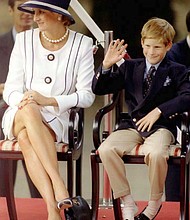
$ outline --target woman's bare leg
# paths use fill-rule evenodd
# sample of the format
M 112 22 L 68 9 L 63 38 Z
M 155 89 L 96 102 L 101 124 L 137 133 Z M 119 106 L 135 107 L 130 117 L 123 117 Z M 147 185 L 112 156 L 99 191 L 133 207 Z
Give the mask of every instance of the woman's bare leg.
M 21 146 L 24 155 L 28 170 L 32 180 L 38 189 L 41 194 L 42 192 L 42 197 L 47 201 L 51 200 L 51 196 L 45 194 L 42 184 L 42 178 L 39 179 L 39 170 L 41 168 L 40 175 L 44 175 L 43 184 L 48 184 L 52 189 L 52 193 L 55 197 L 54 201 L 58 201 L 65 198 L 69 196 L 68 192 L 62 179 L 59 173 L 58 167 L 57 156 L 56 150 L 54 144 L 54 137 L 47 126 L 42 122 L 42 118 L 39 109 L 39 107 L 35 104 L 32 103 L 27 105 L 22 109 L 18 111 L 15 117 L 14 126 L 14 135 L 19 138 L 19 143 Z M 35 161 L 37 167 L 34 170 L 34 166 L 30 165 L 31 153 L 33 156 L 33 161 Z M 28 146 L 24 145 L 28 142 Z M 22 133 L 23 129 L 26 131 Z M 46 190 L 49 189 L 47 186 Z
M 18 138 L 19 144 L 22 150 L 22 151 L 25 161 L 28 173 L 34 184 L 37 188 L 47 205 L 48 215 L 48 220 L 56 219 L 57 220 L 61 220 L 59 211 L 57 208 L 57 203 L 55 199 L 54 192 L 52 187 L 52 183 L 44 168 L 35 152 L 34 151 L 28 138 L 27 134 L 26 129 L 23 129 L 19 134 Z

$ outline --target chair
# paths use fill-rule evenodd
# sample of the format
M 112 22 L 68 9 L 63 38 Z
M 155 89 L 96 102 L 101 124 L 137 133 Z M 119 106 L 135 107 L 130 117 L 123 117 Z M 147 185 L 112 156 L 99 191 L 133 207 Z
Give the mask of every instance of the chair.
M 112 111 L 114 112 L 114 121 L 116 129 L 118 124 L 127 117 L 127 113 L 123 111 L 123 93 L 122 91 L 117 94 L 113 94 L 111 102 L 99 110 L 98 111 L 95 117 L 93 125 L 93 134 L 94 148 L 91 152 L 91 157 L 92 191 L 92 220 L 97 220 L 99 203 L 99 169 L 99 165 L 101 161 L 97 150 L 101 143 L 108 135 L 108 131 L 102 131 L 102 127 L 101 125 L 103 117 L 109 112 Z M 180 177 L 180 182 L 181 186 L 180 191 L 180 220 L 189 220 L 189 172 L 190 150 L 189 128 L 190 112 L 185 112 L 180 115 L 181 119 L 181 129 L 182 141 L 181 146 L 178 144 L 170 146 L 169 151 L 170 156 L 168 162 L 170 164 L 176 164 L 180 165 L 181 176 Z M 137 145 L 128 155 L 123 156 L 123 160 L 125 164 L 144 164 L 144 156 L 141 152 L 141 145 Z M 113 199 L 113 203 L 114 215 L 116 220 L 122 220 L 121 205 L 119 199 Z
M 81 195 L 81 182 L 82 172 L 81 165 L 82 167 L 81 160 L 82 156 L 83 138 L 83 132 L 84 112 L 84 108 L 72 108 L 70 112 L 68 137 L 69 135 L 69 144 L 62 143 L 56 144 L 57 153 L 58 161 L 66 161 L 67 165 L 67 185 L 70 196 L 73 196 L 74 180 L 75 179 L 75 190 L 76 195 Z M 24 159 L 18 143 L 17 141 L 0 140 L 0 160 L 4 160 L 4 166 L 5 168 L 3 177 L 5 181 L 4 182 L 6 185 L 6 198 L 9 215 L 10 220 L 18 220 L 17 215 L 14 197 L 13 174 L 12 164 L 13 160 L 22 160 Z M 78 119 L 78 123 L 76 126 L 76 120 L 75 122 L 76 116 Z M 75 177 L 74 179 L 74 170 L 75 172 Z M 73 166 L 75 161 L 75 167 Z

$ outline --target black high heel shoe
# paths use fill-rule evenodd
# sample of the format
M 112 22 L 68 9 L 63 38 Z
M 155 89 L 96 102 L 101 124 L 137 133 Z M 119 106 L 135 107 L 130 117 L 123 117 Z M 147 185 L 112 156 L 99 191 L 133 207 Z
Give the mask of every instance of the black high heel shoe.
M 73 202 L 71 198 L 68 198 L 64 199 L 58 202 L 57 204 L 57 208 L 61 210 L 62 209 L 67 209 L 72 207 L 73 206 Z
M 63 200 L 59 203 L 59 207 L 63 208 L 62 207 L 62 202 L 64 205 L 64 209 L 65 219 L 68 220 L 91 220 L 91 211 L 89 206 L 86 200 L 80 196 L 77 196 L 75 197 Z M 71 207 L 67 208 L 68 206 L 68 205 L 72 205 Z M 67 204 L 67 207 L 66 206 Z

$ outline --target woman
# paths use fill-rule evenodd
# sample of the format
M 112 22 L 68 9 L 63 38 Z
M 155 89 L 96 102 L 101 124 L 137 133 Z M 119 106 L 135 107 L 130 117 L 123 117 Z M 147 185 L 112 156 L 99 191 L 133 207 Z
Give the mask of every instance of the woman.
M 48 220 L 61 220 L 60 208 L 67 208 L 72 206 L 67 189 L 59 173 L 58 168 L 57 156 L 54 142 L 67 142 L 67 137 L 68 117 L 70 108 L 75 106 L 85 108 L 91 106 L 94 100 L 94 95 L 91 90 L 91 83 L 94 72 L 93 50 L 92 45 L 92 39 L 70 30 L 68 27 L 75 22 L 68 10 L 70 0 L 36 0 L 34 1 L 28 1 L 18 7 L 19 10 L 25 11 L 34 14 L 34 20 L 37 24 L 38 28 L 24 32 L 18 34 L 16 40 L 11 56 L 8 76 L 5 85 L 3 96 L 9 107 L 5 113 L 3 119 L 3 130 L 6 138 L 11 139 L 17 139 L 23 153 L 29 175 L 42 196 L 47 205 L 48 215 Z

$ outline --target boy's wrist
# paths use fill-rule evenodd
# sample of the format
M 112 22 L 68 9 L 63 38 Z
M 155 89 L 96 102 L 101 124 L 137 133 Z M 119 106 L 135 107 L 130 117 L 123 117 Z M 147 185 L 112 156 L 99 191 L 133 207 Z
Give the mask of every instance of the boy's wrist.
M 102 68 L 103 73 L 104 72 L 108 72 L 111 68 L 112 67 L 108 68 L 105 68 L 103 65 Z
M 106 69 L 110 69 L 112 65 L 111 65 L 108 63 L 103 61 L 103 66 L 101 67 L 105 70 Z
M 161 110 L 157 107 L 158 108 L 156 108 L 159 113 L 162 114 Z

